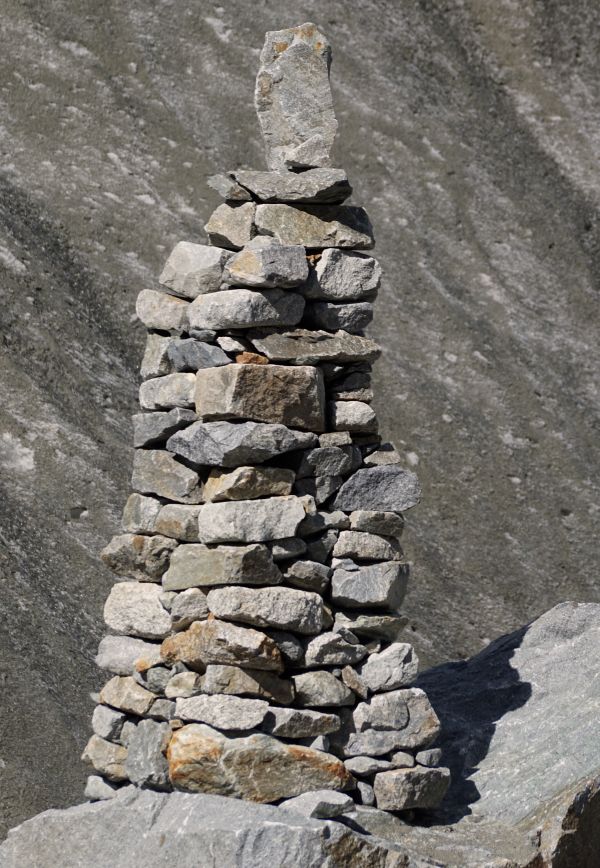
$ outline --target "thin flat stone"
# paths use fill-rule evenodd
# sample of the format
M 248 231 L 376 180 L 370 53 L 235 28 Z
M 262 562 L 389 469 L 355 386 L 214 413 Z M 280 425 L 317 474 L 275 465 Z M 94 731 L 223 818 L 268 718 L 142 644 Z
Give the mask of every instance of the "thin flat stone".
M 235 621 L 260 627 L 271 627 L 309 635 L 317 634 L 323 629 L 324 623 L 323 601 L 318 594 L 284 587 L 261 588 L 228 587 L 210 591 L 207 600 L 210 611 L 219 618 L 229 621 Z
M 393 512 L 362 510 L 358 510 L 350 513 L 350 528 L 354 531 L 358 531 L 365 532 L 398 538 L 401 537 L 404 527 L 404 521 L 401 515 Z
M 297 329 L 293 331 L 249 334 L 249 336 L 255 349 L 274 362 L 287 362 L 299 365 L 312 365 L 324 362 L 349 363 L 359 361 L 372 361 L 379 357 L 381 351 L 378 345 L 370 339 L 340 331 L 333 334 L 323 331 L 314 331 L 303 329 Z
M 156 644 L 132 637 L 119 635 L 111 635 L 101 638 L 95 659 L 95 663 L 99 668 L 108 670 L 118 675 L 126 676 L 131 674 L 136 665 L 140 660 L 142 670 L 160 663 L 160 644 Z
M 285 204 L 259 204 L 256 208 L 255 222 L 257 233 L 274 237 L 281 244 L 301 245 L 310 250 L 325 248 L 369 249 L 374 246 L 373 228 L 365 210 L 361 207 L 344 205 L 336 206 L 305 205 L 298 207 Z
M 224 199 L 230 202 L 251 201 L 252 197 L 248 190 L 238 184 L 234 177 L 234 173 L 220 173 L 207 177 L 207 185 L 214 190 Z
M 167 356 L 174 370 L 180 372 L 188 371 L 193 372 L 205 368 L 231 364 L 231 360 L 219 346 L 191 338 L 182 339 L 171 338 L 167 348 Z
M 327 819 L 337 817 L 355 809 L 354 799 L 344 794 L 334 791 L 320 790 L 302 794 L 295 798 L 286 800 L 279 805 L 280 808 L 302 814 L 304 816 L 320 819 Z
M 400 560 L 403 555 L 402 549 L 394 537 L 385 537 L 370 533 L 351 530 L 341 531 L 333 551 L 334 556 L 340 558 L 350 558 L 359 562 L 365 560 L 369 561 Z
M 251 192 L 256 199 L 262 202 L 282 202 L 339 204 L 349 197 L 352 191 L 345 170 L 330 168 L 314 168 L 301 172 L 281 171 L 271 172 L 244 170 L 237 170 L 233 174 L 238 183 Z
M 187 313 L 190 326 L 220 330 L 272 326 L 294 326 L 302 319 L 305 303 L 303 297 L 298 294 L 279 289 L 258 289 L 254 290 L 242 289 L 229 289 L 200 296 L 190 304 Z
M 257 728 L 261 725 L 269 708 L 268 702 L 258 699 L 247 699 L 229 695 L 199 695 L 188 698 L 177 698 L 176 703 L 176 716 L 185 721 L 195 721 L 224 730 L 244 730 Z
M 285 468 L 242 466 L 228 472 L 216 469 L 212 470 L 203 488 L 203 494 L 206 502 L 212 502 L 246 500 L 267 496 L 287 495 L 291 493 L 294 476 L 294 472 Z
M 306 513 L 314 510 L 314 503 L 311 498 L 307 499 L 290 495 L 286 496 L 266 498 L 254 501 L 236 501 L 205 504 L 200 511 L 198 528 L 200 540 L 205 543 L 240 542 L 261 542 L 294 536 L 299 525 Z
M 177 550 L 178 554 L 171 560 L 169 568 L 163 577 L 163 588 L 168 591 L 177 591 L 195 587 L 209 587 L 238 584 L 251 585 L 269 585 L 278 584 L 282 579 L 281 573 L 273 562 L 269 549 L 261 544 L 241 545 L 222 545 L 212 548 L 203 544 L 179 545 Z
M 243 669 L 237 666 L 211 664 L 207 666 L 206 671 L 201 680 L 202 692 L 206 694 L 218 694 L 247 696 L 270 700 L 286 705 L 290 704 L 294 697 L 294 690 L 291 681 L 279 677 L 272 672 L 248 669 Z
M 263 726 L 264 731 L 280 738 L 310 738 L 338 731 L 341 725 L 340 719 L 337 715 L 324 713 L 305 709 L 279 708 L 271 707 L 266 715 Z

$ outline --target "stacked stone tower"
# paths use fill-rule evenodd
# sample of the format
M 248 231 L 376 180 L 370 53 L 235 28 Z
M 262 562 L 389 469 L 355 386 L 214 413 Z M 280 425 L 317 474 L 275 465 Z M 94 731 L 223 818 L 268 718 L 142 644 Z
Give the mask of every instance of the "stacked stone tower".
M 444 795 L 449 778 L 433 745 L 440 724 L 423 691 L 411 686 L 418 671 L 413 648 L 398 638 L 404 622 L 399 612 L 409 576 L 400 545 L 404 512 L 418 503 L 420 493 L 416 476 L 401 467 L 399 455 L 378 437 L 370 383 L 371 366 L 380 350 L 365 334 L 380 280 L 380 265 L 366 252 L 374 243 L 371 225 L 363 208 L 342 204 L 352 192 L 345 171 L 329 167 L 336 125 L 329 82 L 330 46 L 314 24 L 267 34 L 256 86 L 256 103 L 270 171 L 234 171 L 209 180 L 224 199 L 206 224 L 209 246 L 183 240 L 170 255 L 159 280 L 161 288 L 141 291 L 136 312 L 149 331 L 141 369 L 140 412 L 133 417 L 135 451 L 131 493 L 124 510 L 123 529 L 102 554 L 118 578 L 104 607 L 109 634 L 100 643 L 97 663 L 111 673 L 93 715 L 93 733 L 84 755 L 96 770 L 85 790 L 90 799 L 110 798 L 121 785 L 218 794 L 262 802 L 278 802 L 303 795 L 323 817 L 359 802 L 391 811 L 434 807 Z

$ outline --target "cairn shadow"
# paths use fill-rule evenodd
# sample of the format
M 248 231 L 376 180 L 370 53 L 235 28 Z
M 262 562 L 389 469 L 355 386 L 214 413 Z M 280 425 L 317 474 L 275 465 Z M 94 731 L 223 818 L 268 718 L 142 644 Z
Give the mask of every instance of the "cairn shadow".
M 482 652 L 466 661 L 444 664 L 426 671 L 419 678 L 416 685 L 425 691 L 442 724 L 442 735 L 435 744 L 442 749 L 441 765 L 448 767 L 452 776 L 450 788 L 440 808 L 421 819 L 420 824 L 427 825 L 455 823 L 472 813 L 471 806 L 480 799 L 480 794 L 472 777 L 489 751 L 499 720 L 508 713 L 524 706 L 532 695 L 531 683 L 521 680 L 518 670 L 510 664 L 512 658 L 528 630 L 526 626 L 493 642 Z

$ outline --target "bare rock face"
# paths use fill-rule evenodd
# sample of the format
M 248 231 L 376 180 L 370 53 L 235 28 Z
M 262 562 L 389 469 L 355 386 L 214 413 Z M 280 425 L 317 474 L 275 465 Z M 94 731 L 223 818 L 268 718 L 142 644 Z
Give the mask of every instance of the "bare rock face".
M 354 780 L 341 761 L 326 753 L 294 745 L 286 745 L 267 735 L 253 735 L 246 738 L 228 738 L 217 731 L 205 725 L 191 724 L 177 731 L 170 742 L 168 753 L 170 778 L 176 789 L 231 796 L 257 802 L 267 802 L 296 795 L 316 789 L 325 788 L 343 790 L 350 789 Z
M 161 658 L 170 665 L 181 662 L 196 670 L 203 671 L 207 665 L 212 663 L 230 665 L 237 665 L 249 668 L 279 672 L 283 671 L 281 652 L 274 641 L 264 634 L 256 630 L 209 618 L 207 621 L 195 622 L 185 631 L 169 637 L 161 644 Z
M 331 61 L 331 48 L 326 38 L 314 24 L 308 23 L 292 28 L 268 33 L 260 58 L 261 65 L 256 80 L 255 103 L 267 152 L 267 161 L 270 169 L 307 168 L 329 166 L 331 149 L 337 129 L 329 81 L 329 69 Z

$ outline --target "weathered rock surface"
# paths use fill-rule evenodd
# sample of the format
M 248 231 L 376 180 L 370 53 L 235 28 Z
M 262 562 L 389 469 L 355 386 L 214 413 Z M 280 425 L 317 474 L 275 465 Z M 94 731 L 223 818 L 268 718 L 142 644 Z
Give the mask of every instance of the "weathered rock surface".
M 286 800 L 280 804 L 280 808 L 310 817 L 324 819 L 332 818 L 351 810 L 354 808 L 354 802 L 351 797 L 335 791 L 320 790 L 302 794 L 292 799 Z
M 142 290 L 137 297 L 136 306 L 136 312 L 139 319 L 147 328 L 176 333 L 184 330 L 187 324 L 187 311 L 189 307 L 189 301 L 171 296 L 165 293 L 152 290 Z
M 280 572 L 273 562 L 270 552 L 266 546 L 257 544 L 245 545 L 222 545 L 212 548 L 203 544 L 179 545 L 177 557 L 173 557 L 162 583 L 165 590 L 172 591 L 195 587 L 205 587 L 235 584 L 258 585 L 279 583 L 282 577 Z
M 194 396 L 196 381 L 194 374 L 190 373 L 175 373 L 147 380 L 141 384 L 139 392 L 140 407 L 147 410 L 168 410 L 175 407 L 190 408 L 194 406 Z
M 260 57 L 260 66 L 256 81 L 255 104 L 266 148 L 269 169 L 306 168 L 330 165 L 330 153 L 336 133 L 337 127 L 329 81 L 329 69 L 331 61 L 331 48 L 327 39 L 314 24 L 308 23 L 293 28 L 268 32 Z
M 325 392 L 322 372 L 318 368 L 307 366 L 261 365 L 232 364 L 224 367 L 205 369 L 197 372 L 195 398 L 196 411 L 201 421 L 228 420 L 248 420 L 285 425 L 297 429 L 319 432 L 325 430 Z
M 388 690 L 394 690 L 412 683 L 416 678 L 418 671 L 418 658 L 410 644 L 394 642 L 382 651 L 371 654 L 359 669 L 360 676 L 370 690 L 376 693 Z M 352 624 L 349 629 L 353 629 Z
M 95 663 L 99 668 L 108 670 L 118 675 L 131 675 L 136 663 L 140 661 L 140 669 L 148 668 L 160 662 L 160 645 L 129 636 L 109 636 L 101 638 L 95 659 Z
M 230 359 L 219 346 L 191 338 L 183 339 L 174 338 L 169 341 L 166 352 L 169 362 L 176 371 L 196 371 L 203 368 L 220 366 L 230 364 Z
M 186 542 L 194 542 L 198 541 L 197 521 L 200 507 L 196 505 L 174 504 L 169 503 L 161 506 L 158 514 L 154 522 L 154 530 L 159 534 Z
M 351 788 L 353 779 L 341 761 L 326 753 L 294 745 L 287 745 L 267 735 L 252 735 L 245 738 L 228 738 L 207 725 L 191 724 L 175 732 L 169 746 L 168 755 L 171 782 L 176 788 L 188 791 L 226 795 L 258 802 L 266 802 L 297 795 L 315 789 L 326 788 L 343 790 Z
M 107 625 L 113 632 L 149 639 L 163 639 L 170 630 L 170 618 L 160 601 L 161 587 L 153 584 L 133 582 L 123 582 L 114 585 L 106 601 L 104 609 L 104 618 Z
M 255 207 L 254 203 L 245 202 L 233 204 L 224 203 L 215 210 L 204 227 L 212 245 L 219 246 L 230 249 L 236 250 L 245 246 L 255 234 L 254 225 Z
M 275 642 L 263 633 L 247 627 L 242 627 L 212 618 L 205 621 L 193 623 L 188 630 L 167 638 L 161 645 L 161 659 L 169 664 L 181 662 L 198 671 L 203 671 L 208 664 L 238 665 L 243 667 L 280 672 L 284 670 L 280 651 Z
M 285 468 L 242 466 L 228 472 L 213 468 L 203 488 L 203 495 L 206 502 L 245 500 L 268 496 L 281 496 L 290 494 L 295 476 L 294 472 Z
M 176 716 L 184 721 L 196 721 L 225 730 L 245 730 L 257 728 L 262 724 L 269 707 L 268 702 L 260 699 L 252 699 L 242 698 L 232 695 L 201 695 L 188 698 L 179 698 L 176 702 Z
M 254 501 L 234 501 L 204 504 L 200 510 L 198 526 L 200 541 L 207 543 L 236 542 L 261 542 L 294 536 L 300 523 L 310 509 L 311 498 L 305 499 L 291 495 L 286 496 L 266 498 Z
M 258 670 L 245 669 L 235 666 L 229 666 L 212 664 L 206 667 L 206 671 L 202 678 L 202 692 L 209 694 L 240 695 L 272 700 L 282 704 L 290 704 L 293 700 L 294 694 L 293 687 L 290 681 L 279 677 L 271 672 Z
M 120 576 L 142 582 L 159 582 L 162 575 L 168 567 L 171 554 L 177 546 L 176 540 L 157 534 L 152 536 L 128 533 L 115 536 L 103 550 L 101 556 L 104 563 L 115 573 Z
M 271 627 L 308 635 L 318 634 L 323 628 L 325 619 L 322 599 L 319 594 L 283 587 L 261 588 L 256 589 L 228 587 L 210 591 L 207 600 L 210 611 L 217 617 L 230 621 L 235 621 L 261 627 Z
M 341 203 L 353 192 L 344 169 L 328 168 L 314 168 L 299 173 L 290 171 L 264 172 L 248 170 L 236 170 L 233 174 L 236 180 L 261 202 L 293 202 L 309 204 L 314 202 L 327 203 Z
M 172 500 L 191 503 L 199 503 L 202 498 L 198 474 L 190 468 L 179 462 L 170 454 L 162 450 L 140 450 L 134 453 L 131 483 L 134 490 L 147 494 L 154 494 Z
M 245 289 L 227 289 L 198 297 L 189 305 L 188 318 L 190 325 L 197 328 L 223 329 L 246 328 L 254 326 L 292 326 L 298 323 L 302 316 L 305 304 L 303 298 L 297 294 L 278 289 L 253 290 Z
M 323 252 L 309 278 L 301 290 L 306 298 L 321 299 L 333 302 L 356 301 L 373 298 L 381 282 L 381 266 L 374 258 L 363 254 L 338 250 L 333 246 Z
M 127 756 L 125 762 L 125 769 L 129 780 L 139 786 L 148 786 L 159 789 L 166 789 L 169 783 L 168 772 L 168 765 L 165 754 L 170 735 L 170 730 L 168 724 L 149 720 L 142 720 L 137 725 L 127 745 Z
M 374 782 L 374 791 L 377 807 L 381 810 L 409 810 L 415 808 L 423 809 L 436 807 L 443 798 L 447 790 L 450 780 L 449 772 L 446 768 L 436 769 L 408 768 L 383 772 L 376 774 Z
M 406 592 L 408 577 L 408 571 L 406 566 L 396 562 L 388 562 L 365 566 L 355 570 L 338 569 L 334 570 L 331 582 L 332 590 L 332 599 L 338 606 L 352 608 L 375 607 L 379 608 L 384 607 L 393 610 L 399 608 Z
M 158 281 L 177 295 L 192 299 L 202 294 L 219 290 L 222 279 L 224 266 L 231 256 L 231 251 L 205 245 L 182 241 L 177 244 L 169 256 Z
M 333 334 L 324 331 L 316 332 L 304 329 L 297 329 L 290 332 L 261 334 L 251 337 L 254 347 L 274 362 L 289 362 L 300 365 L 308 365 L 323 362 L 341 363 L 357 361 L 372 361 L 380 355 L 380 348 L 370 339 L 340 331 Z
M 267 288 L 288 288 L 296 286 L 307 279 L 309 270 L 305 249 L 299 245 L 282 245 L 265 236 L 257 236 L 238 253 L 233 256 L 227 264 L 224 276 L 225 282 L 233 286 L 241 286 Z
M 311 432 L 292 430 L 280 424 L 248 422 L 237 424 L 223 421 L 205 423 L 197 422 L 168 439 L 167 448 L 171 451 L 198 464 L 234 467 L 244 464 L 260 463 L 280 454 L 317 444 L 317 436 Z
M 305 205 L 296 207 L 285 204 L 259 204 L 256 208 L 255 222 L 257 231 L 262 234 L 274 237 L 281 244 L 294 245 L 299 244 L 309 249 L 324 248 L 369 249 L 374 246 L 373 228 L 364 209 L 356 206 L 315 206 Z
M 309 738 L 337 731 L 340 727 L 340 721 L 339 716 L 305 709 L 271 707 L 264 721 L 264 730 L 269 733 L 280 738 Z
M 175 408 L 167 412 L 137 413 L 132 416 L 134 436 L 133 443 L 134 447 L 144 447 L 163 443 L 173 434 L 180 429 L 185 427 L 198 419 L 193 411 L 179 408 Z
M 421 490 L 416 474 L 393 465 L 383 465 L 359 470 L 345 482 L 335 498 L 334 508 L 348 511 L 357 510 L 389 511 L 402 512 L 415 506 L 420 500 Z

